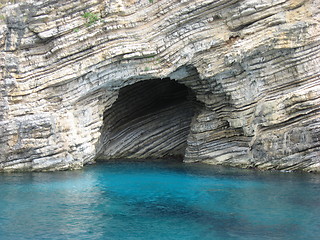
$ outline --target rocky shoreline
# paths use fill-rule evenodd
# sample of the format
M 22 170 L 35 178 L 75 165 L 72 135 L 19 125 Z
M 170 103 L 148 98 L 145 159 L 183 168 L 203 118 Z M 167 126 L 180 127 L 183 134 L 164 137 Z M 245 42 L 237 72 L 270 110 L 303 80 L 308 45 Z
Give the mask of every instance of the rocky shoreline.
M 79 168 L 98 159 L 163 157 L 178 156 L 186 162 L 202 162 L 221 165 L 268 170 L 320 172 L 320 8 L 318 2 L 313 0 L 231 0 L 191 0 L 183 1 L 161 0 L 114 0 L 110 1 L 90 0 L 25 0 L 15 4 L 1 4 L 0 9 L 0 150 L 0 171 L 47 171 Z

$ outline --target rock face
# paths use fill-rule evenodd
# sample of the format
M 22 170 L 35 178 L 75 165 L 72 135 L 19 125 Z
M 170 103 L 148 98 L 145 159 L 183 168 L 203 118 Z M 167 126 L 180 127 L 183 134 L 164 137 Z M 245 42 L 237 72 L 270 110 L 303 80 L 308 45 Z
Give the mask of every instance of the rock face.
M 232 166 L 285 170 L 320 171 L 320 5 L 318 0 L 185 0 L 181 1 L 161 0 L 27 0 L 14 4 L 2 4 L 0 14 L 0 87 L 0 171 L 25 170 L 29 171 L 73 169 L 98 159 L 127 158 L 159 158 L 182 157 L 185 162 L 202 162 Z

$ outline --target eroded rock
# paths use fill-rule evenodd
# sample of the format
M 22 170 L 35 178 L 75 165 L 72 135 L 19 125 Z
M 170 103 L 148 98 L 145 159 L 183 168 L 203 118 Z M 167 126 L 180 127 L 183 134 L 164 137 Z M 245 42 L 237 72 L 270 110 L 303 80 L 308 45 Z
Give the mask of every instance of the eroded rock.
M 265 169 L 320 171 L 320 107 L 320 51 L 319 2 L 314 0 L 289 0 L 285 1 L 259 0 L 195 0 L 181 1 L 159 0 L 149 1 L 115 0 L 109 1 L 63 0 L 27 0 L 1 6 L 0 15 L 0 87 L 0 167 L 1 171 L 24 170 L 57 170 L 79 168 L 103 155 L 104 159 L 123 157 L 165 157 L 182 154 L 185 162 L 203 161 L 208 163 Z M 125 106 L 121 104 L 121 92 L 128 90 L 135 92 L 134 85 L 149 82 L 173 81 L 184 86 L 191 94 L 187 94 L 177 102 L 173 101 L 167 105 L 158 100 L 161 106 L 148 113 L 145 102 L 156 98 L 147 97 L 151 88 L 137 92 L 145 96 L 130 99 Z M 116 121 L 128 119 L 120 125 L 108 120 L 108 114 L 117 113 Z M 144 114 L 133 115 L 130 104 Z M 138 133 L 149 131 L 144 140 Z M 118 126 L 111 131 L 112 124 Z

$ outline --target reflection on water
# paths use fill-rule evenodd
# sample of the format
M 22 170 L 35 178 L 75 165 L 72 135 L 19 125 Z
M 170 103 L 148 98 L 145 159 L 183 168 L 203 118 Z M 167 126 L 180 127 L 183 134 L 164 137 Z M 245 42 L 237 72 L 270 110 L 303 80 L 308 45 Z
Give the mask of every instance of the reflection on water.
M 311 174 L 259 172 L 251 170 L 230 169 L 199 164 L 192 165 L 179 163 L 130 163 L 101 164 L 88 167 L 80 171 L 45 173 L 24 173 L 0 174 L 0 240 L 15 239 L 205 239 L 320 239 L 320 176 Z

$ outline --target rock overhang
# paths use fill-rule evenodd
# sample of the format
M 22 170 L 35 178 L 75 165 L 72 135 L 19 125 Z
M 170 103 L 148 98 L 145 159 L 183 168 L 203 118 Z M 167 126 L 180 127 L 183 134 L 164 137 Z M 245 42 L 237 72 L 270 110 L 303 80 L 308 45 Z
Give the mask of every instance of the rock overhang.
M 29 1 L 16 5 L 2 8 L 1 12 L 9 19 L 1 19 L 1 40 L 2 56 L 0 125 L 2 133 L 0 167 L 4 170 L 48 170 L 77 168 L 95 159 L 103 125 L 103 113 L 116 102 L 120 89 L 141 81 L 170 78 L 190 88 L 204 107 L 192 120 L 184 161 L 201 161 L 216 164 L 267 169 L 319 171 L 319 70 L 316 66 L 319 61 L 319 7 L 312 1 L 281 1 L 276 4 L 272 1 L 186 1 L 180 2 L 164 1 L 115 1 L 111 2 L 85 1 L 48 1 Z M 98 17 L 89 25 L 85 13 Z M 21 24 L 12 24 L 17 15 Z

